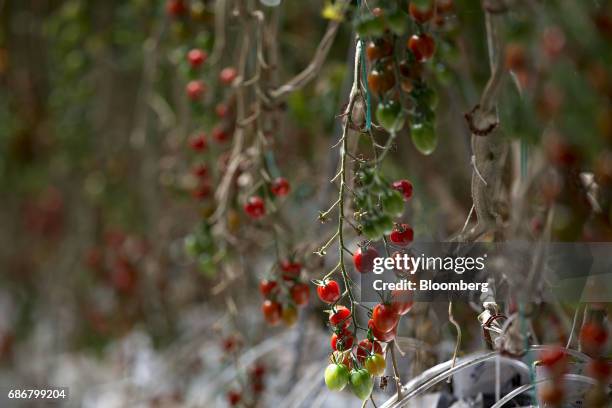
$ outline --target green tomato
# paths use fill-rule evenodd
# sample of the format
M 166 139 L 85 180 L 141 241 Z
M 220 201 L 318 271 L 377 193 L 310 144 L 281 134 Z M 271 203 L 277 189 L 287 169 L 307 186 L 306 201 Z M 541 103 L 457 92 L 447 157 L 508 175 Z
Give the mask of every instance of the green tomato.
M 414 145 L 422 154 L 427 155 L 431 154 L 435 149 L 437 145 L 438 140 L 437 135 L 431 122 L 426 122 L 424 123 L 413 123 L 411 126 L 411 137 Z
M 404 211 L 404 201 L 402 196 L 400 192 L 396 190 L 387 190 L 381 199 L 384 212 L 388 215 L 392 217 L 398 217 L 402 215 Z
M 376 353 L 367 358 L 365 362 L 365 367 L 369 373 L 373 376 L 380 376 L 384 374 L 386 366 L 386 362 L 384 357 L 380 354 Z
M 383 235 L 391 233 L 393 229 L 393 220 L 388 215 L 384 214 L 378 217 L 375 222 L 378 235 L 378 238 L 382 237 Z
M 400 105 L 397 101 L 391 100 L 387 102 L 380 102 L 376 111 L 376 117 L 378 122 L 383 128 L 389 132 L 397 132 L 404 126 L 405 120 L 405 116 Z
M 349 371 L 345 365 L 339 364 L 334 363 L 327 366 L 324 375 L 326 384 L 329 389 L 333 391 L 340 391 L 345 388 L 348 383 L 350 378 Z
M 371 394 L 373 389 L 374 383 L 372 378 L 369 372 L 365 369 L 360 369 L 356 370 L 352 370 L 350 374 L 350 386 L 351 390 L 359 399 L 364 400 L 368 398 Z
M 387 17 L 387 22 L 392 32 L 398 36 L 402 36 L 406 31 L 410 23 L 408 19 L 402 12 L 397 12 Z
M 357 33 L 362 37 L 368 37 L 366 36 L 377 37 L 384 35 L 385 25 L 384 21 L 380 18 L 372 16 L 367 17 L 363 18 L 357 23 L 356 28 Z
M 374 179 L 374 172 L 373 168 L 369 167 L 363 167 L 358 171 L 357 176 L 361 184 L 365 186 L 371 184 Z
M 186 254 L 191 257 L 196 257 L 202 251 L 202 247 L 199 242 L 196 236 L 192 234 L 189 235 L 184 238 L 184 246 Z
M 379 228 L 377 223 L 369 219 L 364 220 L 361 226 L 361 231 L 366 238 L 373 241 L 379 239 L 382 235 Z
M 198 267 L 201 273 L 208 277 L 214 277 L 216 271 L 214 262 L 212 257 L 206 253 L 202 253 L 198 258 Z

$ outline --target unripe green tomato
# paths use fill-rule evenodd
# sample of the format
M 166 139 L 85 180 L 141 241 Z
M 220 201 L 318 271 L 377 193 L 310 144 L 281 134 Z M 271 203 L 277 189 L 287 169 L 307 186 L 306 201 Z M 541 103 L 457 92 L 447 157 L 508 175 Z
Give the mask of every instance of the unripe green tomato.
M 382 234 L 374 221 L 368 219 L 364 220 L 361 226 L 361 231 L 366 238 L 373 241 L 380 239 Z
M 387 190 L 381 199 L 384 212 L 388 215 L 392 217 L 398 217 L 402 215 L 404 211 L 404 201 L 401 193 L 396 190 Z
M 202 253 L 198 258 L 198 267 L 201 273 L 207 276 L 211 277 L 215 275 L 215 265 L 212 257 L 206 253 Z
M 340 391 L 345 388 L 348 383 L 350 378 L 349 371 L 345 365 L 339 364 L 334 363 L 327 366 L 324 375 L 326 384 L 329 389 L 333 391 Z
M 368 398 L 371 394 L 373 389 L 374 384 L 373 379 L 370 374 L 366 369 L 360 369 L 356 370 L 352 370 L 350 374 L 350 386 L 351 390 L 359 399 L 364 400 Z
M 375 222 L 378 235 L 378 238 L 380 238 L 384 235 L 391 233 L 393 229 L 393 220 L 388 215 L 384 214 L 378 217 Z
M 402 36 L 406 31 L 409 26 L 410 22 L 406 15 L 400 12 L 395 12 L 397 13 L 392 14 L 387 17 L 387 22 L 392 32 L 398 36 Z
M 428 122 L 423 123 L 413 123 L 411 126 L 411 137 L 414 145 L 422 154 L 427 155 L 431 154 L 435 149 L 437 145 L 438 139 L 432 123 Z
M 380 376 L 384 374 L 386 366 L 386 362 L 384 357 L 380 354 L 376 353 L 367 358 L 365 362 L 365 367 L 369 373 L 373 376 Z
M 202 250 L 202 247 L 198 241 L 197 237 L 195 235 L 191 234 L 187 236 L 186 236 L 184 240 L 184 246 L 185 252 L 188 256 L 192 257 L 196 257 Z
M 405 116 L 400 105 L 397 101 L 391 100 L 389 101 L 379 103 L 376 112 L 376 117 L 378 122 L 383 128 L 389 132 L 397 132 L 404 126 L 405 120 Z
M 369 36 L 374 37 L 379 37 L 384 34 L 385 26 L 385 22 L 380 18 L 371 16 L 369 17 L 363 18 L 357 23 L 356 30 L 360 37 L 365 37 Z
M 371 184 L 374 179 L 374 172 L 372 168 L 368 167 L 364 167 L 358 171 L 358 176 L 360 183 L 365 186 Z

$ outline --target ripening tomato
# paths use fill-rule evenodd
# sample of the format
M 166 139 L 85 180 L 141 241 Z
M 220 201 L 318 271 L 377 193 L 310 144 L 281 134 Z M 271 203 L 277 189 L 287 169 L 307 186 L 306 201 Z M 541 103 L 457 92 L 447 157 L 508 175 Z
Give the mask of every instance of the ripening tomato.
M 268 324 L 273 325 L 278 324 L 281 318 L 282 314 L 282 307 L 280 303 L 276 302 L 266 299 L 263 303 L 262 307 L 262 311 L 265 319 Z
M 331 311 L 329 318 L 329 322 L 333 327 L 337 326 L 341 326 L 342 328 L 346 328 L 350 325 L 351 311 L 346 307 L 342 305 L 338 305 L 335 309 Z
M 195 101 L 201 98 L 206 90 L 206 87 L 202 81 L 196 80 L 191 80 L 186 86 L 186 92 L 189 98 L 193 101 Z
M 429 60 L 433 55 L 435 51 L 435 43 L 434 38 L 424 32 L 423 34 L 411 36 L 409 40 L 407 45 L 410 50 L 414 55 L 417 61 L 422 62 Z
M 372 312 L 372 318 L 374 327 L 379 331 L 383 333 L 386 333 L 392 330 L 397 324 L 399 319 L 399 315 L 395 311 L 393 307 L 389 304 L 381 303 L 375 306 Z
M 349 381 L 349 372 L 346 366 L 342 364 L 331 364 L 326 368 L 324 376 L 326 385 L 329 389 L 333 391 L 340 391 L 345 388 Z
M 525 48 L 522 44 L 518 43 L 510 43 L 506 45 L 505 52 L 505 66 L 508 70 L 516 72 L 521 71 L 525 69 L 527 65 L 527 56 Z
M 414 303 L 413 298 L 413 292 L 406 290 L 396 290 L 398 289 L 392 291 L 391 306 L 395 312 L 400 316 L 404 315 L 408 313 L 412 307 Z
M 427 22 L 432 18 L 434 14 L 434 10 L 430 1 L 426 0 L 424 1 L 418 1 L 420 2 L 411 1 L 409 7 L 409 13 L 412 18 L 419 24 L 423 24 Z
M 366 47 L 366 54 L 369 61 L 377 60 L 393 55 L 393 44 L 386 38 L 381 39 L 377 39 L 368 43 Z
M 382 347 L 379 342 L 375 341 L 370 341 L 369 339 L 365 339 L 360 341 L 357 347 L 356 354 L 358 361 L 363 365 L 365 360 L 370 354 L 375 353 L 382 354 Z
M 401 179 L 401 180 L 394 181 L 392 184 L 392 188 L 398 191 L 403 195 L 404 201 L 408 201 L 412 196 L 413 192 L 413 187 L 411 182 L 405 179 Z
M 220 72 L 219 77 L 220 82 L 225 85 L 231 85 L 234 81 L 237 78 L 238 74 L 237 70 L 233 67 L 226 67 Z
M 350 378 L 349 382 L 351 391 L 360 399 L 363 400 L 367 399 L 371 394 L 373 390 L 374 383 L 372 378 L 369 372 L 365 369 L 353 369 L 350 374 Z
M 379 252 L 372 246 L 368 245 L 366 246 L 361 246 L 354 252 L 353 257 L 353 262 L 355 267 L 358 272 L 363 273 L 367 273 L 372 271 L 374 266 L 374 260 L 379 257 Z
M 329 304 L 334 303 L 339 300 L 341 295 L 340 293 L 340 289 L 339 285 L 336 281 L 332 280 L 328 280 L 317 286 L 317 293 L 320 299 L 324 302 Z
M 288 180 L 283 177 L 278 177 L 272 181 L 270 188 L 272 194 L 278 197 L 285 196 L 289 193 L 290 189 L 290 185 L 288 181 Z
M 354 341 L 354 337 L 352 333 L 346 328 L 342 328 L 338 333 L 334 333 L 331 337 L 330 341 L 331 347 L 335 352 L 337 350 L 342 351 L 349 350 L 352 348 Z
M 247 201 L 244 206 L 244 210 L 251 218 L 256 219 L 262 218 L 265 214 L 265 205 L 264 201 L 261 197 L 257 196 L 251 196 Z
M 389 237 L 391 242 L 392 242 L 396 245 L 404 247 L 409 245 L 413 241 L 414 237 L 414 233 L 412 228 L 407 224 L 396 224 L 393 229 Z
M 259 286 L 260 293 L 265 297 L 269 297 L 272 293 L 276 292 L 278 288 L 278 285 L 276 281 L 272 280 L 263 279 L 260 283 Z
M 192 68 L 196 68 L 202 65 L 206 60 L 208 56 L 206 52 L 200 49 L 193 49 L 189 51 L 187 55 L 187 59 L 189 63 Z
M 290 292 L 291 297 L 294 303 L 299 306 L 307 305 L 309 299 L 310 291 L 309 286 L 305 283 L 298 282 L 293 286 L 291 287 Z
M 373 69 L 368 75 L 368 85 L 371 91 L 378 94 L 382 94 L 392 89 L 395 84 L 395 76 L 393 70 L 385 67 L 381 68 L 379 67 Z
M 584 325 L 583 326 L 580 333 L 580 342 L 584 352 L 590 355 L 598 355 L 606 344 L 608 338 L 608 334 L 605 328 L 600 323 L 591 322 Z
M 368 323 L 368 328 L 370 328 L 374 337 L 378 340 L 382 342 L 388 342 L 392 340 L 396 337 L 397 333 L 397 323 L 395 326 L 392 330 L 386 333 L 380 331 L 374 326 L 373 321 L 371 318 Z
M 286 326 L 290 327 L 294 325 L 296 323 L 297 319 L 297 310 L 294 306 L 290 305 L 286 305 L 286 306 L 282 308 L 282 319 Z
M 365 362 L 365 367 L 368 372 L 373 376 L 380 376 L 384 374 L 386 366 L 386 362 L 384 357 L 379 353 L 375 353 L 367 358 Z

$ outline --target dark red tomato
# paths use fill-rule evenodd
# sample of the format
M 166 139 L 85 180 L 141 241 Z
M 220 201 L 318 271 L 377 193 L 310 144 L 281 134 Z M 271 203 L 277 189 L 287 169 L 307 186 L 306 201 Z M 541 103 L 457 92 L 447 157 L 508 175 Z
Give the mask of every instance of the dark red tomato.
M 340 351 L 348 350 L 352 348 L 354 341 L 354 336 L 350 331 L 346 329 L 342 329 L 342 330 L 339 334 L 335 333 L 332 335 L 330 343 L 333 350 L 335 351 L 339 350 Z
M 258 394 L 262 393 L 265 389 L 265 385 L 262 379 L 254 379 L 253 380 L 251 383 L 251 387 L 253 391 L 253 393 Z
M 355 251 L 353 255 L 353 259 L 354 265 L 357 271 L 361 273 L 367 273 L 372 271 L 374 266 L 374 262 L 375 258 L 379 257 L 379 253 L 375 248 L 371 246 L 365 247 L 360 247 Z
M 267 323 L 271 325 L 275 325 L 279 323 L 282 315 L 282 307 L 280 303 L 276 302 L 266 299 L 263 303 L 262 308 L 262 312 Z
M 372 318 L 374 326 L 378 331 L 382 333 L 386 333 L 392 330 L 396 326 L 399 319 L 399 315 L 395 311 L 393 307 L 389 304 L 380 303 L 375 306 L 372 312 Z
M 301 263 L 288 260 L 282 260 L 280 265 L 282 272 L 282 276 L 284 280 L 289 281 L 293 280 L 298 279 L 301 272 L 301 267 L 302 269 Z
M 247 201 L 244 206 L 244 210 L 251 218 L 255 219 L 259 219 L 265 215 L 265 205 L 264 201 L 261 197 L 257 196 L 251 196 Z
M 308 303 L 310 292 L 309 286 L 304 283 L 297 283 L 291 287 L 290 291 L 291 297 L 294 303 L 299 306 L 305 305 Z
M 407 224 L 396 224 L 393 229 L 389 237 L 391 241 L 396 245 L 401 246 L 408 246 L 413 240 L 414 236 L 413 229 Z
M 188 52 L 187 57 L 189 63 L 192 68 L 196 68 L 202 65 L 206 60 L 208 56 L 206 52 L 200 49 L 193 49 Z
M 612 367 L 611 363 L 603 359 L 596 359 L 588 363 L 587 370 L 588 375 L 598 380 L 599 382 L 604 383 L 608 381 L 612 373 Z
M 242 399 L 242 395 L 239 391 L 232 390 L 227 393 L 227 399 L 230 406 L 234 406 L 238 405 L 241 401 Z
M 374 326 L 373 321 L 371 318 L 368 323 L 368 326 L 372 331 L 373 336 L 378 340 L 382 342 L 388 342 L 392 340 L 396 337 L 397 333 L 397 323 L 395 326 L 392 330 L 386 333 L 384 333 L 380 331 Z
M 273 194 L 278 197 L 282 196 L 286 196 L 289 193 L 290 189 L 290 185 L 287 179 L 283 177 L 279 177 L 275 179 L 274 179 L 271 184 L 270 189 L 272 193 Z
M 379 39 L 374 41 L 370 41 L 367 45 L 366 50 L 366 54 L 369 61 L 377 60 L 393 55 L 393 44 L 389 40 L 385 39 Z
M 436 9 L 439 14 L 447 13 L 453 10 L 454 6 L 454 1 L 452 0 L 437 0 L 436 3 Z
M 317 293 L 319 297 L 323 302 L 331 304 L 339 300 L 341 295 L 340 294 L 340 288 L 337 282 L 333 280 L 328 280 L 321 285 L 317 286 Z
M 413 299 L 413 292 L 406 290 L 393 290 L 392 293 L 391 306 L 395 313 L 396 313 L 400 316 L 407 314 L 410 310 L 414 304 Z
M 205 178 L 208 174 L 208 169 L 206 165 L 207 164 L 200 163 L 199 164 L 195 164 L 192 168 L 192 174 L 199 178 Z
M 231 353 L 235 351 L 239 348 L 240 344 L 240 343 L 239 339 L 234 336 L 231 335 L 223 339 L 222 346 L 223 350 L 227 353 Z
M 191 137 L 189 141 L 189 145 L 191 149 L 197 152 L 205 151 L 208 145 L 207 142 L 206 135 L 205 133 L 201 133 Z
M 263 296 L 267 298 L 268 297 L 278 289 L 278 285 L 277 281 L 264 279 L 260 282 L 259 287 L 260 292 Z
M 373 353 L 382 354 L 382 347 L 379 342 L 375 341 L 370 341 L 369 339 L 365 339 L 358 343 L 356 354 L 358 361 L 362 364 L 364 364 L 365 360 L 369 355 Z
M 186 6 L 183 0 L 168 0 L 166 3 L 166 8 L 167 14 L 171 16 L 172 17 L 177 17 L 183 15 L 187 10 Z
M 136 286 L 138 272 L 132 263 L 128 259 L 121 256 L 122 257 L 117 258 L 111 271 L 111 275 L 110 277 L 112 286 L 119 292 L 128 293 L 132 293 Z
M 424 32 L 423 34 L 411 36 L 409 40 L 407 45 L 410 50 L 414 55 L 417 61 L 422 62 L 429 60 L 433 55 L 435 51 L 435 43 L 434 38 Z
M 203 182 L 193 189 L 191 193 L 192 193 L 192 197 L 196 199 L 201 200 L 209 196 L 211 191 L 211 188 L 209 183 L 207 182 Z
M 266 372 L 266 368 L 264 364 L 260 362 L 259 363 L 255 363 L 255 365 L 251 368 L 250 372 L 252 377 L 261 379 L 265 374 Z
M 219 143 L 223 143 L 227 141 L 230 137 L 229 133 L 225 131 L 222 127 L 215 127 L 212 131 L 212 136 L 215 141 Z
M 418 23 L 423 24 L 432 19 L 433 15 L 434 15 L 434 11 L 433 7 L 429 4 L 422 6 L 418 5 L 413 2 L 411 2 L 409 6 L 409 12 L 412 18 Z
M 329 321 L 332 326 L 340 326 L 346 329 L 350 324 L 351 310 L 342 305 L 336 306 L 336 310 L 331 313 L 329 317 Z
M 186 92 L 189 98 L 193 101 L 200 99 L 203 95 L 206 90 L 206 87 L 202 81 L 196 80 L 191 80 L 186 86 Z
M 412 196 L 413 192 L 413 187 L 411 182 L 407 180 L 403 179 L 402 180 L 398 180 L 393 182 L 392 184 L 392 188 L 398 191 L 403 195 L 404 201 L 408 201 Z
M 238 75 L 238 74 L 237 70 L 233 67 L 226 67 L 220 72 L 219 77 L 220 82 L 225 85 L 231 85 Z

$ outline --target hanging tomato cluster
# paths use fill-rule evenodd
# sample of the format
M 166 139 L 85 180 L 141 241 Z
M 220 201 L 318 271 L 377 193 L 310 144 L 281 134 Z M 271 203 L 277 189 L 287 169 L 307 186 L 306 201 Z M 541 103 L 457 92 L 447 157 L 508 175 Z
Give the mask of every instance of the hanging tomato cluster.
M 239 337 L 235 335 L 229 335 L 223 338 L 221 345 L 223 353 L 223 358 L 236 364 L 236 368 L 240 377 L 244 377 L 228 390 L 226 394 L 226 400 L 230 406 L 256 406 L 261 397 L 262 392 L 265 390 L 265 380 L 266 368 L 264 364 L 260 362 L 255 362 L 251 367 L 246 370 L 241 370 L 237 365 L 237 355 L 243 345 Z
M 302 267 L 301 263 L 290 259 L 286 259 L 279 262 L 279 265 L 275 266 L 271 272 L 274 277 L 260 280 L 259 289 L 264 299 L 261 309 L 265 320 L 268 324 L 274 326 L 282 321 L 286 326 L 290 327 L 294 325 L 297 320 L 297 307 L 305 306 L 309 302 L 310 290 L 308 285 L 302 280 L 301 275 Z
M 427 28 L 431 25 L 442 26 L 446 17 L 452 11 L 453 5 L 452 0 L 434 2 L 430 0 L 411 0 L 407 11 L 403 10 L 394 2 L 375 8 L 372 13 L 360 18 L 356 27 L 361 38 L 369 38 L 366 47 L 366 53 L 370 68 L 367 78 L 369 90 L 378 96 L 379 102 L 376 108 L 376 118 L 379 125 L 392 134 L 397 133 L 409 122 L 411 136 L 414 146 L 422 153 L 428 155 L 435 150 L 438 140 L 434 127 L 435 117 L 436 96 L 434 90 L 425 82 L 424 73 L 427 62 L 431 60 L 436 50 L 436 42 Z M 399 57 L 400 53 L 396 51 L 400 39 L 404 38 L 409 25 L 408 14 L 412 20 L 414 29 L 413 34 L 408 37 L 403 48 L 403 57 Z

